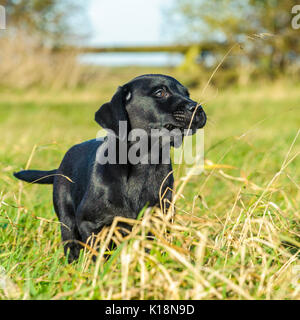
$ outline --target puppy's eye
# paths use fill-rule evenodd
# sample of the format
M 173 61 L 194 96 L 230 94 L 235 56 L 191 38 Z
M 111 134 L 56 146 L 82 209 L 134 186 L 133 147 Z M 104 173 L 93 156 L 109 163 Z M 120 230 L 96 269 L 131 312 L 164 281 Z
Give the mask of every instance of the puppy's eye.
M 125 100 L 128 101 L 130 100 L 132 95 L 130 91 L 126 94 Z
M 159 98 L 161 98 L 168 97 L 169 95 L 167 91 L 163 89 L 157 89 L 159 90 L 155 91 L 154 95 Z

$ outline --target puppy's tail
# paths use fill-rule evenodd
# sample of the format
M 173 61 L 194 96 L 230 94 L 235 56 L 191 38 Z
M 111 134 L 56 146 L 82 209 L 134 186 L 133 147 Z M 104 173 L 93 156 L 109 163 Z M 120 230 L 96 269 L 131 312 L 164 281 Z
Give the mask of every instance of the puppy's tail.
M 48 171 L 30 170 L 24 170 L 17 172 L 14 173 L 14 176 L 19 179 L 30 183 L 45 184 L 53 184 L 54 180 L 54 176 L 57 172 L 57 169 Z

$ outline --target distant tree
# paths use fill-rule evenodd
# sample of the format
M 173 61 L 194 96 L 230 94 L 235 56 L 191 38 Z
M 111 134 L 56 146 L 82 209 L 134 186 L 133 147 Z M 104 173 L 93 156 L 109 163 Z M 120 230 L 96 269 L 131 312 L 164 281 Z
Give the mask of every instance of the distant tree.
M 82 23 L 82 18 L 85 12 L 83 5 L 87 5 L 88 1 L 78 0 L 0 0 L 0 5 L 4 6 L 6 10 L 7 20 L 7 24 L 10 29 L 15 28 L 41 36 L 40 38 L 49 44 L 59 44 L 73 40 L 75 35 L 79 36 L 84 34 L 87 30 L 87 23 Z
M 300 39 L 299 30 L 294 30 L 291 25 L 291 21 L 293 17 L 291 12 L 294 5 L 299 4 L 299 0 L 217 0 L 213 1 L 205 0 L 177 0 L 173 8 L 173 15 L 181 18 L 180 22 L 181 30 L 184 30 L 184 39 L 192 42 L 205 40 L 226 42 L 231 43 L 239 42 L 245 45 L 251 61 L 265 66 L 265 70 L 272 75 L 284 72 L 288 61 L 292 61 L 295 57 L 299 58 L 300 50 Z M 258 40 L 251 43 L 248 39 Z M 269 40 L 267 35 L 274 35 Z

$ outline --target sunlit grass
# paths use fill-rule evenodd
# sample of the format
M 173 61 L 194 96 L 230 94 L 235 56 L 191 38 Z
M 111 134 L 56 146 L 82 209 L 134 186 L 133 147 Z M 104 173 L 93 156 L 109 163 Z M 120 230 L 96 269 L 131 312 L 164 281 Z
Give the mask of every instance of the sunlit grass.
M 93 120 L 96 109 L 111 97 L 118 83 L 102 90 L 54 92 L 2 92 L 0 104 L 0 179 L 0 264 L 3 268 L 0 277 L 5 286 L 0 291 L 0 298 L 31 299 L 211 299 L 300 299 L 300 289 L 296 276 L 299 271 L 300 225 L 299 137 L 300 91 L 296 85 L 278 84 L 258 87 L 238 88 L 217 91 L 209 88 L 204 98 L 200 89 L 191 90 L 191 96 L 203 102 L 209 121 L 205 130 L 206 170 L 202 175 L 190 177 L 175 205 L 176 213 L 172 220 L 167 221 L 159 209 L 146 211 L 140 220 L 129 222 L 134 226 L 132 234 L 123 240 L 116 229 L 104 229 L 99 236 L 102 240 L 96 264 L 92 262 L 88 247 L 77 263 L 67 264 L 60 241 L 60 227 L 52 206 L 52 188 L 48 186 L 27 185 L 12 178 L 12 172 L 25 167 L 35 144 L 36 149 L 30 162 L 30 168 L 53 169 L 57 167 L 67 149 L 76 143 L 95 137 L 99 128 Z M 105 245 L 111 238 L 120 243 L 108 261 L 104 259 Z M 175 171 L 177 191 L 183 182 Z M 152 242 L 145 237 L 149 231 L 157 236 Z

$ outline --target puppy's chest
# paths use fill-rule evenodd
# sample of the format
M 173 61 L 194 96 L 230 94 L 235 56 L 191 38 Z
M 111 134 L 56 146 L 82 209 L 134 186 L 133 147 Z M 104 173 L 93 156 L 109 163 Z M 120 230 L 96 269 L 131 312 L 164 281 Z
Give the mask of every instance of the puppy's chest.
M 136 171 L 133 177 L 135 177 L 128 180 L 127 189 L 127 203 L 132 210 L 139 212 L 145 205 L 152 206 L 159 205 L 160 201 L 160 196 L 164 193 L 166 189 L 173 189 L 173 177 L 171 174 L 168 176 L 170 169 L 166 168 L 153 167 L 143 171 L 141 175 Z M 170 201 L 172 196 L 169 191 L 165 195 Z

